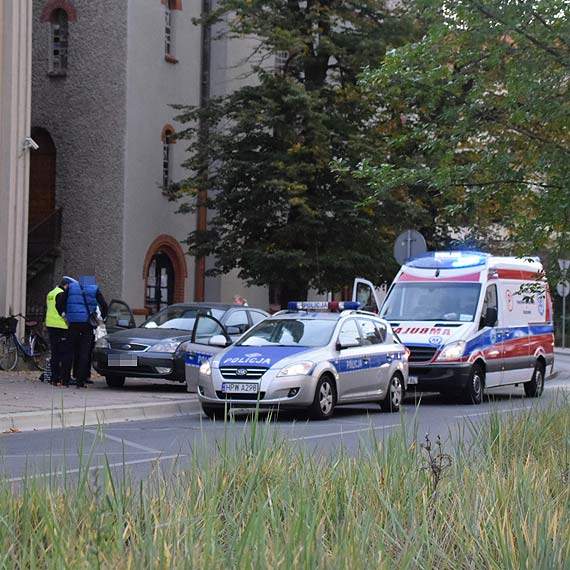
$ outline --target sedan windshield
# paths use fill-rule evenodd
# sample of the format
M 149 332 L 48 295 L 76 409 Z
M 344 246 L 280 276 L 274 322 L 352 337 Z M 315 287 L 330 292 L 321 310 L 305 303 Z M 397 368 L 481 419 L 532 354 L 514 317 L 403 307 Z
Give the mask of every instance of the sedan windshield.
M 191 307 L 171 306 L 161 311 L 145 322 L 142 326 L 144 328 L 174 329 L 179 330 L 192 331 L 195 323 L 196 317 L 200 314 L 213 316 L 219 320 L 224 314 L 223 310 L 206 307 Z
M 300 319 L 270 319 L 262 322 L 250 331 L 235 344 L 242 346 L 284 346 L 307 347 L 320 347 L 325 346 L 329 343 L 337 323 L 335 320 Z
M 481 285 L 477 283 L 437 282 L 419 282 L 417 283 L 400 283 L 395 285 L 390 292 L 382 308 L 381 316 L 391 321 L 397 320 L 420 321 L 449 321 L 470 322 L 474 321 Z

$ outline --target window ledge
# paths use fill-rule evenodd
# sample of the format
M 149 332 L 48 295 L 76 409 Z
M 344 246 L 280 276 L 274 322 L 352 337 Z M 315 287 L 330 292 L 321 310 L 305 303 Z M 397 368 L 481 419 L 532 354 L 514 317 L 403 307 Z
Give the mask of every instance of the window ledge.
M 165 54 L 164 58 L 166 62 L 173 64 L 177 64 L 178 63 L 178 59 L 172 55 L 170 54 Z
M 67 75 L 67 71 L 65 70 L 59 70 L 55 71 L 48 71 L 47 74 L 50 77 L 66 77 Z

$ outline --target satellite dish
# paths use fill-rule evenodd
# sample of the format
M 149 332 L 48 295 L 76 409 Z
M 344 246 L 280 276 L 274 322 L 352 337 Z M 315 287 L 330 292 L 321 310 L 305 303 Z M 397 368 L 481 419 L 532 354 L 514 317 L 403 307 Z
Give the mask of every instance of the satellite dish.
M 399 264 L 403 265 L 405 261 L 414 256 L 427 252 L 427 247 L 425 239 L 422 234 L 415 230 L 406 230 L 399 235 L 394 244 L 394 250 L 393 248 L 394 257 Z

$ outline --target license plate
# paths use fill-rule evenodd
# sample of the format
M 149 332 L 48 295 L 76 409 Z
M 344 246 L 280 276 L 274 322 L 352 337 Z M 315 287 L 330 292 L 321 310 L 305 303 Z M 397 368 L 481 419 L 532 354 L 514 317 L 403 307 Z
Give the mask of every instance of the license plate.
M 257 394 L 259 389 L 259 385 L 255 383 L 222 383 L 222 393 L 248 393 Z
M 121 354 L 108 354 L 108 366 L 118 367 L 125 366 L 132 367 L 136 367 L 138 363 L 137 355 Z
M 408 379 L 408 384 L 411 385 L 417 385 L 418 383 L 418 376 L 409 376 Z

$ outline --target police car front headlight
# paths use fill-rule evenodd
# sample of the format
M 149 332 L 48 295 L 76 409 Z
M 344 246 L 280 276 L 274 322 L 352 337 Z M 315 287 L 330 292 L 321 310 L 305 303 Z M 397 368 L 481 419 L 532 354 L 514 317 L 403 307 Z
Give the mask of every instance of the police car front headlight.
M 314 362 L 300 362 L 287 367 L 282 368 L 276 377 L 283 377 L 301 375 L 310 375 L 314 367 Z
M 201 365 L 199 369 L 200 374 L 202 374 L 206 376 L 210 376 L 212 372 L 211 370 L 211 366 L 209 361 L 207 361 L 202 364 Z
M 106 338 L 107 337 L 101 337 L 103 338 L 98 339 L 95 344 L 95 347 L 100 348 L 110 348 L 110 344 Z
M 459 341 L 448 344 L 444 347 L 440 353 L 437 359 L 439 361 L 451 361 L 460 359 L 464 354 L 466 343 L 465 341 Z
M 159 343 L 158 343 L 151 347 L 150 351 L 154 352 L 169 353 L 175 353 L 181 343 L 178 341 L 164 341 Z

